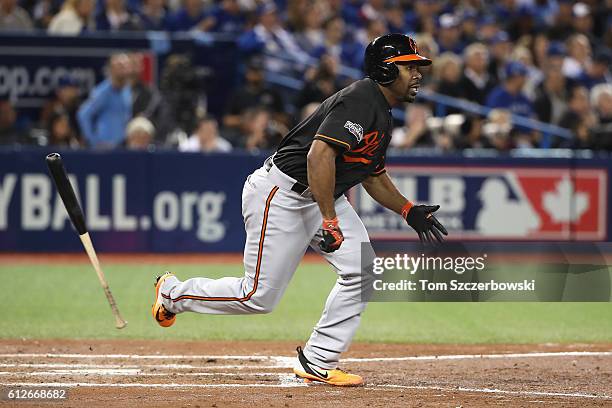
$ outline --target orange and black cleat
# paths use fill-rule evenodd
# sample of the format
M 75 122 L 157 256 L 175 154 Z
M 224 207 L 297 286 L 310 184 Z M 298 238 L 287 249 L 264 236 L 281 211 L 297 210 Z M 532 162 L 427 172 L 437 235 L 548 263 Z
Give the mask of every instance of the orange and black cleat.
M 363 377 L 354 374 L 350 374 L 337 368 L 329 370 L 319 368 L 311 364 L 304 355 L 301 347 L 297 347 L 298 357 L 298 362 L 293 370 L 297 378 L 301 378 L 307 383 L 316 382 L 320 382 L 336 386 L 358 386 L 363 385 Z
M 168 278 L 175 275 L 169 272 L 165 272 L 164 274 L 158 277 L 155 284 L 156 295 L 155 302 L 152 307 L 152 314 L 154 318 L 160 326 L 165 327 L 169 327 L 173 325 L 176 319 L 176 314 L 170 312 L 163 306 L 162 297 L 160 289 L 164 281 Z

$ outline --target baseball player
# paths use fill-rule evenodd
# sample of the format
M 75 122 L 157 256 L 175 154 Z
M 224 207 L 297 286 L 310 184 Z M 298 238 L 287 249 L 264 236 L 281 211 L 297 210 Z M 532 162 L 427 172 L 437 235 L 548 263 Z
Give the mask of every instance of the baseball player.
M 174 324 L 177 314 L 188 311 L 211 314 L 246 314 L 271 312 L 279 302 L 299 263 L 309 246 L 323 255 L 338 274 L 338 279 L 326 302 L 324 311 L 303 350 L 299 346 L 294 374 L 302 379 L 342 386 L 359 385 L 364 382 L 360 376 L 337 369 L 341 353 L 347 350 L 359 324 L 366 302 L 361 293 L 362 275 L 361 244 L 370 245 L 366 229 L 343 193 L 358 183 L 380 204 L 402 216 L 417 233 L 422 242 L 442 241 L 447 232 L 433 215 L 439 206 L 415 205 L 398 191 L 385 171 L 385 153 L 390 141 L 392 126 L 391 106 L 404 102 L 414 102 L 422 76 L 418 67 L 432 64 L 431 60 L 419 55 L 415 41 L 406 35 L 388 34 L 373 40 L 365 50 L 365 69 L 368 77 L 355 82 L 325 100 L 315 112 L 290 131 L 281 142 L 275 154 L 266 160 L 263 166 L 247 177 L 242 194 L 242 209 L 247 237 L 244 252 L 245 276 L 216 279 L 198 278 L 181 281 L 168 271 L 157 279 L 156 298 L 151 312 L 160 326 L 168 327 Z

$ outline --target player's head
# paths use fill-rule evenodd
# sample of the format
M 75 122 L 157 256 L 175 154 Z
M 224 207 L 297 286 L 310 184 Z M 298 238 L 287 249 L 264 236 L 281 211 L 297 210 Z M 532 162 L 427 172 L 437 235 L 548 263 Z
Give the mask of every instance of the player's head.
M 390 88 L 398 99 L 403 101 L 412 102 L 416 96 L 421 77 L 417 67 L 431 65 L 432 61 L 418 54 L 417 43 L 407 35 L 399 34 L 387 34 L 373 40 L 366 48 L 364 62 L 365 71 L 368 77 L 383 86 Z

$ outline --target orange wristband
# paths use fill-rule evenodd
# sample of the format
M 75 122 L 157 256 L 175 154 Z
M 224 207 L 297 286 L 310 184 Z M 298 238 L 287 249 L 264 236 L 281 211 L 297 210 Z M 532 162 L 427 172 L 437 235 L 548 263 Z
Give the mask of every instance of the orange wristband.
M 338 218 L 336 217 L 332 219 L 323 219 L 322 226 L 323 224 L 323 229 L 331 230 L 333 229 L 337 229 L 338 227 Z
M 401 210 L 401 215 L 405 220 L 409 212 L 414 205 L 412 202 L 408 201 L 404 204 L 404 205 Z

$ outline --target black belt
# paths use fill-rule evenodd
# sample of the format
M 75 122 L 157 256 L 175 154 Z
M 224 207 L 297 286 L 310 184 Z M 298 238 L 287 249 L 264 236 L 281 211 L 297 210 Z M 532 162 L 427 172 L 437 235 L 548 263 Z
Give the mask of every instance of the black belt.
M 308 189 L 308 186 L 297 181 L 292 185 L 291 190 L 301 195 L 302 194 Z M 271 156 L 266 159 L 264 163 L 264 167 L 267 172 L 269 172 L 273 165 L 272 156 Z

